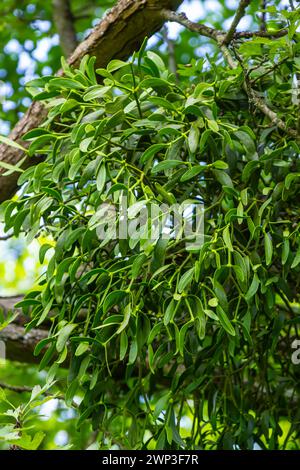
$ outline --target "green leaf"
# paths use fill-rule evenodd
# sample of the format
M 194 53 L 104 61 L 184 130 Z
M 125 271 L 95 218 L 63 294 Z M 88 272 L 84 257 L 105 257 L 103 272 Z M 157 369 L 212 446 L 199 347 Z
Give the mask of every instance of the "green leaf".
M 120 360 L 123 361 L 125 357 L 128 347 L 128 337 L 125 331 L 122 331 L 121 335 L 120 336 Z
M 255 273 L 253 277 L 253 279 L 249 288 L 246 294 L 245 295 L 245 299 L 248 303 L 256 293 L 258 289 L 260 282 L 260 281 L 256 273 Z
M 112 73 L 124 67 L 128 66 L 128 63 L 117 59 L 112 59 L 107 66 L 107 68 L 108 72 Z
M 193 267 L 192 267 L 181 276 L 179 281 L 178 284 L 178 292 L 181 293 L 190 285 L 192 281 L 194 276 L 194 272 L 195 268 Z
M 184 162 L 177 160 L 164 160 L 156 165 L 152 168 L 152 172 L 153 174 L 170 169 L 175 167 L 181 164 L 184 164 Z
M 199 166 L 194 166 L 189 169 L 181 176 L 180 181 L 183 182 L 187 181 L 195 177 L 200 173 L 204 171 L 206 167 L 198 165 Z
M 132 265 L 132 272 L 131 272 L 133 280 L 134 279 L 136 279 L 140 273 L 141 269 L 145 263 L 147 259 L 147 256 L 143 253 L 142 253 L 136 257 Z
M 200 133 L 199 128 L 194 125 L 192 125 L 189 133 L 188 140 L 188 145 L 191 153 L 195 153 L 197 150 L 199 141 Z
M 172 321 L 176 311 L 175 306 L 176 308 L 176 303 L 174 299 L 172 298 L 167 307 L 164 313 L 164 325 L 166 326 Z
M 56 344 L 56 348 L 58 352 L 62 352 L 68 340 L 70 335 L 74 330 L 77 326 L 76 324 L 67 324 L 60 330 L 58 335 Z
M 116 334 L 120 334 L 128 326 L 131 316 L 132 312 L 132 308 L 131 304 L 128 304 L 124 309 L 124 317 L 121 324 L 120 325 L 116 332 Z
M 233 188 L 233 183 L 229 175 L 224 171 L 214 169 L 216 170 L 212 170 L 213 173 L 216 179 L 221 185 L 226 186 Z
M 218 317 L 222 326 L 226 332 L 232 336 L 234 336 L 236 335 L 235 330 L 233 326 L 225 312 L 219 304 L 216 309 L 217 311 Z
M 89 89 L 83 96 L 84 101 L 90 101 L 96 99 L 103 98 L 108 92 L 111 88 L 110 86 L 106 86 L 96 85 Z
M 273 245 L 272 241 L 271 236 L 269 233 L 265 233 L 264 236 L 265 255 L 266 259 L 266 265 L 268 266 L 270 265 L 272 261 L 273 249 Z
M 106 182 L 106 168 L 105 164 L 101 164 L 98 171 L 97 175 L 96 180 L 97 189 L 99 193 L 102 193 L 103 190 Z
M 230 225 L 227 225 L 224 229 L 222 233 L 223 239 L 225 244 L 227 248 L 230 252 L 233 252 L 233 248 L 231 240 L 230 229 Z
M 221 170 L 225 170 L 228 169 L 228 164 L 225 162 L 221 160 L 216 160 L 216 161 L 212 163 L 212 166 L 217 169 Z
M 106 298 L 103 305 L 103 312 L 106 313 L 114 306 L 118 304 L 127 296 L 127 292 L 123 290 L 117 290 L 112 292 L 106 297 Z
M 26 450 L 37 450 L 46 435 L 44 432 L 38 431 L 40 432 L 35 433 L 34 437 L 32 437 L 26 433 L 22 432 L 21 436 L 16 440 L 14 440 L 8 439 L 8 443 L 15 445 L 20 448 Z
M 140 85 L 140 88 L 157 88 L 164 87 L 168 88 L 172 86 L 172 84 L 165 80 L 160 78 L 152 77 L 154 78 L 147 78 L 141 81 Z
M 154 144 L 151 146 L 141 155 L 140 160 L 142 164 L 145 164 L 161 150 L 166 148 L 166 144 Z
M 300 178 L 300 173 L 289 173 L 285 178 L 285 182 L 284 182 L 286 189 L 288 189 L 289 190 L 291 186 L 294 181 L 295 180 Z
M 242 180 L 243 182 L 247 182 L 250 178 L 254 171 L 260 167 L 260 162 L 255 160 L 252 160 L 248 162 L 244 168 L 242 174 Z
M 0 142 L 8 146 L 13 147 L 19 150 L 21 150 L 25 152 L 27 152 L 27 149 L 26 149 L 16 142 L 4 136 L 0 135 Z M 3 166 L 3 164 L 6 162 L 1 162 Z
M 58 89 L 62 88 L 69 89 L 81 90 L 85 88 L 85 86 L 81 83 L 79 81 L 68 78 L 61 77 L 59 78 L 54 78 L 50 80 L 49 85 L 49 89 L 53 88 Z
M 298 265 L 300 262 L 300 243 L 297 250 L 297 251 L 292 264 L 291 267 L 293 269 L 298 266 Z
M 282 253 L 282 264 L 285 265 L 288 259 L 290 251 L 290 246 L 289 239 L 287 238 L 285 238 L 283 242 Z

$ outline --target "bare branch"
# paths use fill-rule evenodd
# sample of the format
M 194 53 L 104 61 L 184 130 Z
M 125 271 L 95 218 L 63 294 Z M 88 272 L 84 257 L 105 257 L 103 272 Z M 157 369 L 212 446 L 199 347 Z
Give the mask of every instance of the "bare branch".
M 231 25 L 224 39 L 224 44 L 229 44 L 233 38 L 234 34 L 239 23 L 242 18 L 245 14 L 246 9 L 250 2 L 250 0 L 241 0 Z
M 164 20 L 178 23 L 185 27 L 191 31 L 198 33 L 203 36 L 215 39 L 217 34 L 223 34 L 216 30 L 205 25 L 193 22 L 188 19 L 185 13 L 177 13 L 170 10 L 164 9 L 161 11 L 161 15 Z
M 284 29 L 276 31 L 259 30 L 261 31 L 249 31 L 235 32 L 233 38 L 234 39 L 249 39 L 253 37 L 258 37 L 275 38 L 279 38 L 284 36 L 288 34 L 288 30 Z
M 12 385 L 2 382 L 0 382 L 0 388 L 4 389 L 18 393 L 23 393 L 25 392 L 30 393 L 32 392 L 32 388 L 27 386 L 16 386 Z
M 10 235 L 0 236 L 0 241 L 6 241 L 13 237 L 13 236 L 11 233 Z

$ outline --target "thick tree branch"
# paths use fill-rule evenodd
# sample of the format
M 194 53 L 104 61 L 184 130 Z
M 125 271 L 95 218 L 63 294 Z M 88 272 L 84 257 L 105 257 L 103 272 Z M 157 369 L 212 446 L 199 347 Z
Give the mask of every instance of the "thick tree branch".
M 21 294 L 20 296 L 2 297 L 0 297 L 0 310 L 4 313 L 5 317 L 9 311 L 11 311 L 15 310 L 15 305 L 23 299 L 23 297 Z
M 47 330 L 38 329 L 34 329 L 27 333 L 25 333 L 24 327 L 11 323 L 7 327 L 0 331 L 0 340 L 4 341 L 6 349 L 6 358 L 15 361 L 30 363 L 39 363 L 39 358 L 33 356 L 33 352 L 35 347 L 40 341 L 48 336 Z
M 239 4 L 238 8 L 234 17 L 231 25 L 224 39 L 224 44 L 229 44 L 233 38 L 234 34 L 239 23 L 242 18 L 245 14 L 246 9 L 250 2 L 250 0 L 241 0 Z
M 71 9 L 70 0 L 52 0 L 53 12 L 53 20 L 57 30 L 59 37 L 61 47 L 65 56 L 67 57 L 74 51 L 77 46 L 76 29 L 75 31 L 74 20 Z
M 160 14 L 162 8 L 168 8 L 175 9 L 181 4 L 183 0 L 120 0 L 93 30 L 89 36 L 79 45 L 69 59 L 69 63 L 73 66 L 77 66 L 84 55 L 96 56 L 96 67 L 105 67 L 112 58 L 125 59 L 138 49 L 146 36 L 150 36 L 160 29 L 165 20 Z M 40 125 L 48 113 L 41 102 L 34 102 L 16 126 L 10 135 L 10 139 L 18 142 L 26 132 Z M 12 175 L 3 177 L 4 169 L 0 168 L 0 202 L 10 198 L 15 193 L 17 186 L 18 174 L 14 173 Z M 0 148 L 0 160 L 13 165 L 19 162 L 24 156 L 22 151 L 2 144 Z M 24 163 L 23 169 L 36 164 L 39 160 L 28 156 Z

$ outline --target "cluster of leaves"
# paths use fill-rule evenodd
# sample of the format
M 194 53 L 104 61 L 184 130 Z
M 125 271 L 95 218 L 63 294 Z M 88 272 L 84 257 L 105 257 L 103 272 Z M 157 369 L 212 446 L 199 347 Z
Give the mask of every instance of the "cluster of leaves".
M 86 57 L 78 69 L 72 70 L 63 62 L 64 77 L 44 77 L 28 84 L 35 99 L 43 100 L 49 109 L 48 118 L 43 127 L 30 131 L 24 138 L 30 142 L 28 153 L 41 155 L 41 163 L 21 173 L 19 180 L 22 190 L 20 198 L 2 203 L 1 210 L 6 229 L 17 235 L 23 230 L 29 239 L 45 234 L 53 240 L 40 248 L 41 263 L 49 249 L 52 256 L 38 289 L 29 293 L 20 304 L 28 318 L 27 331 L 42 324 L 49 327 L 49 337 L 36 346 L 36 355 L 43 353 L 39 367 L 50 366 L 49 377 L 54 378 L 60 367 L 70 366 L 66 402 L 70 405 L 78 392 L 83 395 L 79 408 L 78 428 L 90 418 L 101 449 L 115 445 L 127 448 L 252 448 L 255 444 L 269 448 L 299 445 L 297 380 L 300 374 L 290 360 L 290 344 L 297 331 L 298 317 L 291 301 L 298 301 L 300 254 L 298 193 L 300 172 L 298 144 L 269 124 L 265 116 L 254 113 L 243 89 L 244 70 L 241 66 L 232 71 L 222 65 L 205 64 L 201 81 L 192 79 L 202 64 L 179 69 L 180 85 L 158 55 L 142 48 L 129 64 L 115 59 L 104 69 L 94 70 L 94 59 Z M 134 218 L 143 206 L 164 203 L 201 202 L 205 204 L 204 244 L 200 247 L 187 251 L 184 239 L 148 239 L 142 231 L 139 239 L 98 239 L 98 230 L 109 222 L 102 206 L 119 207 L 125 195 L 130 203 L 128 218 Z M 295 63 L 291 54 L 273 69 L 274 83 L 262 85 L 257 79 L 256 86 L 276 103 L 278 113 L 284 115 L 288 106 L 290 123 L 296 126 L 297 114 L 290 93 Z M 239 51 L 257 66 L 265 53 L 274 62 L 276 57 L 270 53 L 275 40 L 255 39 L 247 43 L 247 51 Z M 250 58 L 249 47 L 252 42 L 254 52 Z
M 0 360 L 1 373 L 0 392 L 0 406 L 1 428 L 0 435 L 0 450 L 14 448 L 32 450 L 43 448 L 48 450 L 59 449 L 86 449 L 94 441 L 91 439 L 92 431 L 88 421 L 82 426 L 79 433 L 75 430 L 77 415 L 76 408 L 68 409 L 64 403 L 62 391 L 68 371 L 62 368 L 59 379 L 54 385 L 50 376 L 45 382 L 45 371 L 38 372 L 35 366 Z M 10 388 L 5 387 L 8 382 Z

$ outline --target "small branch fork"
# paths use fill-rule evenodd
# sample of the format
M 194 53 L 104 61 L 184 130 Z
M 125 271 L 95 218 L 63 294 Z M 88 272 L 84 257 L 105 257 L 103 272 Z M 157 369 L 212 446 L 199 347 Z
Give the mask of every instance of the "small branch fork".
M 227 45 L 230 43 L 233 38 L 236 31 L 236 29 L 240 21 L 245 14 L 246 9 L 249 4 L 250 4 L 250 0 L 241 0 L 239 4 L 238 8 L 234 17 L 231 25 L 224 39 L 223 43 Z
M 247 6 L 250 4 L 250 0 L 241 0 L 231 25 L 227 33 L 207 26 L 202 24 L 196 23 L 188 19 L 185 13 L 177 13 L 170 10 L 162 9 L 161 14 L 164 20 L 178 23 L 185 27 L 191 31 L 214 40 L 218 45 L 226 61 L 231 69 L 236 69 L 239 65 L 240 60 L 236 60 L 228 46 L 235 40 L 258 36 L 262 37 L 275 38 L 281 37 L 287 34 L 287 30 L 282 30 L 274 32 L 270 32 L 263 30 L 252 32 L 235 32 L 240 21 L 245 14 Z M 272 124 L 276 126 L 293 138 L 298 138 L 298 132 L 294 129 L 289 128 L 283 120 L 267 105 L 265 101 L 251 86 L 251 82 L 246 73 L 243 87 L 248 96 L 250 102 L 269 118 Z

